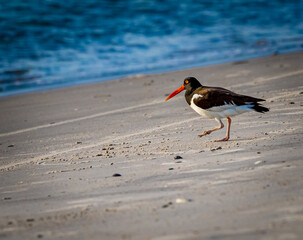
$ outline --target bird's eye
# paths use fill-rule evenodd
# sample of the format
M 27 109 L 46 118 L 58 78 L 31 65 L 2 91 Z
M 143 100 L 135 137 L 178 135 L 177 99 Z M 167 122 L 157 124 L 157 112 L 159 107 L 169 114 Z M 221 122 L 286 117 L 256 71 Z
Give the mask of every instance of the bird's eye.
M 188 84 L 190 82 L 187 80 L 185 80 L 185 84 Z

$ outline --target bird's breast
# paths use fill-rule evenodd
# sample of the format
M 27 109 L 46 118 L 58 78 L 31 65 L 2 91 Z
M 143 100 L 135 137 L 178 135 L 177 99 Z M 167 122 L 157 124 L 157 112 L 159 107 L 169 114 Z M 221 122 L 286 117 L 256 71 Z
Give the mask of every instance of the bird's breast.
M 214 117 L 210 114 L 209 115 L 209 111 L 202 108 L 198 106 L 194 103 L 194 100 L 198 98 L 202 98 L 204 96 L 200 94 L 194 94 L 191 99 L 190 103 L 190 107 L 195 111 L 202 116 L 209 118 L 216 118 Z

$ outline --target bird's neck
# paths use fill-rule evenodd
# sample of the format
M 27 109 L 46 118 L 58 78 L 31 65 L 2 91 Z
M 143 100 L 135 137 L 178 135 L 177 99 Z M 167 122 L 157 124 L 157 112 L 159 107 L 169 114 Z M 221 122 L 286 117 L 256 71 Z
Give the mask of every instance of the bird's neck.
M 185 93 L 185 98 L 188 104 L 190 105 L 191 104 L 191 100 L 194 94 L 194 91 L 197 89 L 195 88 L 189 88 L 191 89 L 187 89 Z

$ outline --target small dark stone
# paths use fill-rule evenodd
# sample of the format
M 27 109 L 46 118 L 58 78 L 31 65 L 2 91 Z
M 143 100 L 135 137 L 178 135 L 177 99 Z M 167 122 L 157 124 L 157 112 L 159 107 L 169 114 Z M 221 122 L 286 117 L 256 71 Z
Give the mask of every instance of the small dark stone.
M 178 160 L 180 161 L 176 161 L 175 163 L 182 163 L 182 161 Z
M 290 104 L 294 104 L 296 103 L 292 101 L 290 102 L 288 103 Z
M 122 175 L 118 173 L 116 173 L 111 176 L 115 177 L 121 177 Z
M 81 141 L 77 141 L 76 144 L 82 144 L 82 142 Z
M 168 202 L 168 203 L 163 205 L 162 208 L 166 208 L 170 206 L 171 204 L 172 206 L 172 202 Z
M 218 148 L 214 148 L 209 151 L 212 151 L 221 150 L 223 148 L 221 147 L 216 147 Z
M 38 238 L 43 238 L 43 235 L 42 234 L 38 234 L 37 237 Z
M 261 152 L 257 152 L 257 154 L 261 154 Z
M 182 157 L 178 155 L 174 157 L 175 161 L 177 159 L 183 159 L 183 157 Z
M 100 154 L 95 155 L 97 156 L 102 156 L 101 152 Z
M 14 147 L 14 145 L 12 144 L 7 147 Z
M 174 170 L 174 168 L 169 168 L 169 170 Z
M 30 218 L 25 220 L 28 222 L 32 222 L 36 221 L 32 218 Z
M 9 197 L 3 197 L 2 200 L 11 200 L 13 198 Z

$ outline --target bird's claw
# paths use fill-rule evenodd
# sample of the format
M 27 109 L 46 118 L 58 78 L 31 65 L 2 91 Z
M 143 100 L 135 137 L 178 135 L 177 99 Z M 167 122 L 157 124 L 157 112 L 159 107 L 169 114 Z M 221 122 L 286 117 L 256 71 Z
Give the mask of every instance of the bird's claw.
M 215 140 L 215 142 L 219 142 L 228 141 L 229 139 L 229 137 L 225 137 L 225 138 L 219 140 Z
M 208 135 L 212 132 L 208 130 L 206 131 L 205 131 L 200 135 L 198 135 L 200 138 L 206 135 Z

